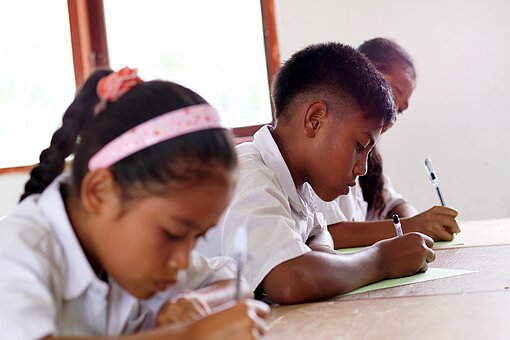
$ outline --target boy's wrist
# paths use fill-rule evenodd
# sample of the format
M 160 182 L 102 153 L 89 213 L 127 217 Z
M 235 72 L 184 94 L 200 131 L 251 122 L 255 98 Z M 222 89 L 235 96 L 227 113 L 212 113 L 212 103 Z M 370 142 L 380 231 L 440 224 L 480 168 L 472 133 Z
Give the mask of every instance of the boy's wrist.
M 414 224 L 414 220 L 412 217 L 408 217 L 406 218 L 402 218 L 400 219 L 401 223 L 401 226 L 404 234 L 416 231 L 418 230 Z
M 388 240 L 383 240 L 376 243 L 370 248 L 374 248 L 374 254 L 372 255 L 375 260 L 375 266 L 374 270 L 377 277 L 379 281 L 385 279 L 389 276 L 391 264 L 387 261 L 390 257 L 387 254 L 388 249 L 386 249 L 385 244 L 392 241 Z

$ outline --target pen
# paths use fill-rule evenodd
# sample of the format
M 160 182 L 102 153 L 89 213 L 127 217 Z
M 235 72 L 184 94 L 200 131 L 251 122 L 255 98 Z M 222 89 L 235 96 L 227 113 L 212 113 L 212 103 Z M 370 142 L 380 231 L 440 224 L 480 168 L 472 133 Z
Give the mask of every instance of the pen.
M 403 232 L 401 226 L 400 220 L 398 215 L 397 214 L 393 214 L 392 217 L 393 223 L 396 233 L 398 237 L 403 236 Z
M 243 268 L 246 261 L 247 255 L 247 234 L 245 226 L 240 226 L 237 230 L 235 235 L 234 248 L 234 258 L 237 264 L 236 286 L 235 297 L 235 301 L 240 301 L 242 298 L 241 281 Z
M 445 203 L 439 187 L 439 182 L 434 170 L 432 166 L 432 163 L 430 158 L 426 158 L 428 159 L 425 159 L 425 168 L 432 184 L 435 188 L 442 206 L 445 206 Z

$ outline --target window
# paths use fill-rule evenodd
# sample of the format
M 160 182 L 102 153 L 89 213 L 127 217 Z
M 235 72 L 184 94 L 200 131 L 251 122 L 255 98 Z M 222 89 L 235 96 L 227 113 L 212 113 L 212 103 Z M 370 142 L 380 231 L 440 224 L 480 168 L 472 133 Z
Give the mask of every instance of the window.
M 61 117 L 74 95 L 75 90 L 95 67 L 111 66 L 114 70 L 126 65 L 139 68 L 141 76 L 146 79 L 161 78 L 176 81 L 195 90 L 211 103 L 224 111 L 224 119 L 238 137 L 249 137 L 260 125 L 271 122 L 272 118 L 268 84 L 268 73 L 273 76 L 280 64 L 274 17 L 274 0 L 216 0 L 170 1 L 154 0 L 145 2 L 133 0 L 76 0 L 54 1 L 21 0 L 0 4 L 0 27 L 5 34 L 0 37 L 0 50 L 2 61 L 0 68 L 0 142 L 3 150 L 0 160 L 0 173 L 13 172 L 25 172 L 30 169 L 29 165 L 37 163 L 40 152 L 49 145 L 52 134 L 61 125 Z M 105 12 L 108 31 L 108 45 L 105 30 Z
M 68 14 L 67 7 L 60 1 L 21 0 L 23 1 L 5 1 L 0 3 L 0 41 L 0 54 L 2 62 L 0 68 L 0 145 L 2 145 L 2 153 L 0 157 L 0 168 L 17 166 L 37 163 L 40 152 L 48 146 L 52 134 L 60 124 L 61 118 L 75 92 L 75 84 Z M 50 17 L 40 13 L 51 13 Z
M 143 80 L 158 78 L 175 81 L 196 91 L 212 104 L 222 109 L 224 122 L 231 127 L 258 125 L 271 122 L 272 118 L 264 44 L 261 7 L 259 1 L 217 0 L 170 1 L 158 0 L 141 2 L 137 0 L 104 0 L 105 18 L 110 64 L 113 69 L 118 69 L 124 66 L 137 67 Z M 143 2 L 143 10 L 139 7 Z

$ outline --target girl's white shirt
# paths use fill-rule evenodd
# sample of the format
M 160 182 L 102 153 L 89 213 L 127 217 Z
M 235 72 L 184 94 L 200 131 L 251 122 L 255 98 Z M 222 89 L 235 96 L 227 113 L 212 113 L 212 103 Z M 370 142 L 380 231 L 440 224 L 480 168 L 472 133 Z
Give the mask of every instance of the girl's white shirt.
M 362 189 L 357 178 L 355 186 L 351 188 L 349 194 L 341 196 L 330 202 L 325 202 L 315 195 L 314 199 L 319 209 L 323 214 L 329 226 L 330 225 L 347 221 L 353 222 L 374 221 L 386 219 L 392 209 L 401 204 L 407 202 L 402 195 L 396 192 L 389 177 L 384 176 L 383 193 L 384 207 L 381 212 L 377 214 L 372 211 L 367 211 L 367 203 L 364 199 Z
M 235 278 L 235 265 L 231 259 L 225 257 L 208 259 L 196 252 L 192 252 L 188 269 L 180 272 L 178 282 L 165 291 L 158 294 L 147 300 L 139 300 L 130 295 L 109 277 L 108 284 L 97 277 L 86 257 L 74 232 L 67 215 L 60 191 L 60 184 L 67 176 L 62 174 L 42 194 L 32 195 L 25 199 L 13 212 L 0 222 L 0 328 L 4 339 L 31 339 L 42 338 L 49 335 L 60 336 L 112 336 L 134 332 L 152 327 L 159 308 L 169 299 L 184 292 L 206 286 L 212 282 Z

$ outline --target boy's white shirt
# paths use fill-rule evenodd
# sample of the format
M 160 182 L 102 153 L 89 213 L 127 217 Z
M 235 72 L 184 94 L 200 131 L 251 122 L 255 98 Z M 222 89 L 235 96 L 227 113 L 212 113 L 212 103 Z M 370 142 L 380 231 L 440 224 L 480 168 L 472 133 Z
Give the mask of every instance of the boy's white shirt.
M 313 189 L 306 183 L 297 189 L 286 164 L 271 134 L 269 126 L 264 126 L 255 133 L 253 141 L 236 146 L 239 160 L 239 179 L 234 196 L 218 225 L 210 230 L 204 239 L 199 242 L 196 249 L 209 256 L 225 255 L 232 256 L 235 248 L 234 239 L 236 228 L 241 225 L 245 225 L 248 235 L 248 258 L 243 273 L 253 291 L 270 271 L 281 263 L 312 251 L 305 243 L 310 237 L 323 233 L 329 234 L 324 218 L 318 211 L 313 199 Z
M 208 259 L 196 252 L 192 252 L 189 270 L 180 272 L 178 282 L 167 290 L 158 294 L 147 300 L 138 300 L 127 293 L 109 277 L 109 284 L 99 279 L 95 274 L 88 261 L 70 224 L 58 186 L 65 176 L 60 176 L 40 195 L 32 195 L 27 198 L 6 218 L 0 222 L 0 328 L 4 339 L 35 339 L 50 335 L 59 336 L 111 336 L 129 333 L 153 327 L 157 312 L 162 304 L 172 297 L 185 291 L 202 287 L 216 281 L 235 278 L 235 266 L 232 260 L 224 257 Z
M 357 178 L 355 186 L 351 188 L 349 194 L 341 196 L 330 202 L 325 202 L 315 195 L 314 198 L 319 210 L 323 213 L 328 225 L 334 224 L 346 221 L 357 222 L 370 221 L 374 221 L 386 219 L 391 210 L 395 207 L 403 203 L 407 202 L 402 195 L 396 192 L 389 177 L 384 175 L 383 193 L 384 207 L 380 214 L 375 214 L 371 211 L 367 213 L 367 203 L 364 199 L 362 189 Z

